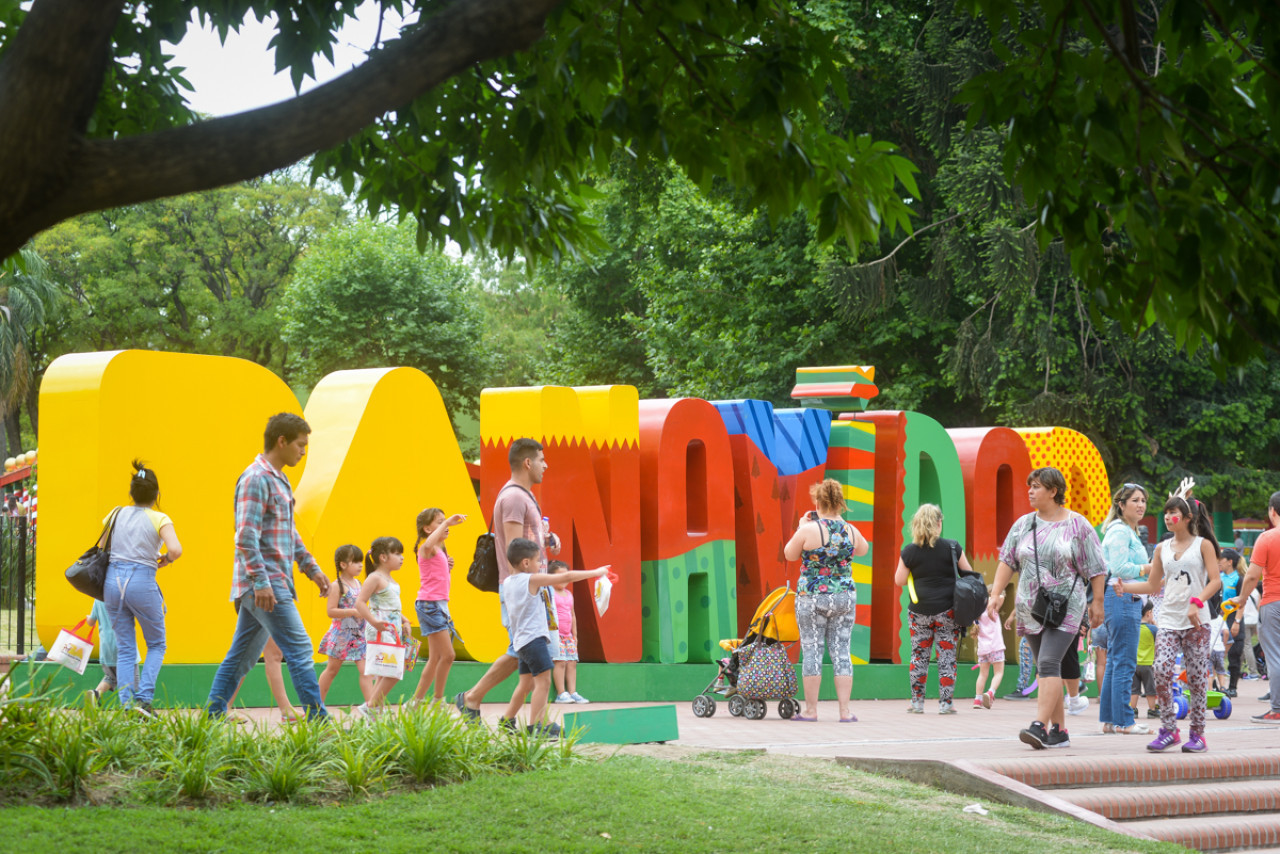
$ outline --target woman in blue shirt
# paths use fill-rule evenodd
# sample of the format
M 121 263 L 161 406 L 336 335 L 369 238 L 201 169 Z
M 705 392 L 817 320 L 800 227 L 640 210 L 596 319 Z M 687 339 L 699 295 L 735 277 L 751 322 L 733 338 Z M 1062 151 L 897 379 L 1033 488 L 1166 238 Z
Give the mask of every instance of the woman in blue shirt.
M 1135 595 L 1118 593 L 1114 585 L 1117 580 L 1129 581 L 1147 574 L 1150 569 L 1146 552 L 1137 533 L 1138 522 L 1146 515 L 1147 493 L 1139 484 L 1125 483 L 1114 495 L 1111 508 L 1103 526 L 1102 550 L 1108 570 L 1108 589 L 1104 598 L 1104 623 L 1108 640 L 1107 666 L 1100 691 L 1100 719 L 1104 733 L 1149 734 L 1151 729 L 1136 722 L 1129 704 L 1131 685 L 1136 666 L 1139 625 L 1141 621 L 1142 597 Z

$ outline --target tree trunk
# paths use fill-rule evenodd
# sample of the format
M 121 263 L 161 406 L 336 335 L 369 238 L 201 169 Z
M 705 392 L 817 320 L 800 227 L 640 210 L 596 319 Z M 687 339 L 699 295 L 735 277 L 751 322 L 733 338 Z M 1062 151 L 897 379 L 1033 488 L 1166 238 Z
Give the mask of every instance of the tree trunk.
M 39 392 L 41 376 L 29 385 L 25 401 L 27 410 L 27 414 L 32 427 L 33 434 L 36 438 L 37 444 L 39 435 L 38 428 Z
M 12 450 L 6 457 L 23 452 L 20 425 L 20 408 L 14 407 L 5 415 L 5 431 L 8 444 Z

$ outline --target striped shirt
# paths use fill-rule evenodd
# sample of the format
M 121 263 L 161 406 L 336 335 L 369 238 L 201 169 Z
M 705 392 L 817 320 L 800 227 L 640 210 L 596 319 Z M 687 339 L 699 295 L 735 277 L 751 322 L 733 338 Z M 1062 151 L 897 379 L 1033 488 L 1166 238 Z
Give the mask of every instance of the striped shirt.
M 284 475 L 259 454 L 239 478 L 235 494 L 235 556 L 230 599 L 235 601 L 249 591 L 267 588 L 273 581 L 282 579 L 296 598 L 291 572 L 294 561 L 309 578 L 320 572 L 320 567 L 304 546 L 294 524 L 294 500 L 290 483 Z

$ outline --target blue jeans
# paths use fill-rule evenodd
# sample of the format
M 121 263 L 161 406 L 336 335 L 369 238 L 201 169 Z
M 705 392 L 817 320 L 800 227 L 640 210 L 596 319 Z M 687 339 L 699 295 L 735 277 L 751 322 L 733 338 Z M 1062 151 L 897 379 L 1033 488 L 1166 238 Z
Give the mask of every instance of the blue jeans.
M 1100 692 L 1100 722 L 1127 727 L 1135 723 L 1130 704 L 1132 682 L 1136 667 L 1136 660 L 1142 604 L 1140 598 L 1128 594 L 1117 595 L 1114 589 L 1108 586 L 1104 598 L 1104 622 L 1107 632 L 1107 650 L 1106 667 Z
M 329 716 L 320 695 L 313 659 L 314 650 L 300 618 L 292 593 L 284 583 L 273 583 L 272 588 L 276 598 L 274 610 L 268 613 L 255 605 L 253 590 L 241 596 L 237 622 L 230 649 L 215 675 L 206 708 L 210 717 L 221 717 L 227 711 L 227 702 L 262 654 L 268 638 L 274 640 L 281 651 L 299 700 L 306 709 L 309 719 Z
M 117 674 L 124 676 L 118 687 L 120 703 L 127 708 L 135 702 L 151 704 L 166 648 L 165 603 L 156 580 L 156 566 L 114 559 L 109 563 L 104 590 L 104 601 L 113 629 L 117 636 Z M 147 646 L 147 655 L 140 677 L 134 681 L 139 654 L 134 622 L 141 630 Z

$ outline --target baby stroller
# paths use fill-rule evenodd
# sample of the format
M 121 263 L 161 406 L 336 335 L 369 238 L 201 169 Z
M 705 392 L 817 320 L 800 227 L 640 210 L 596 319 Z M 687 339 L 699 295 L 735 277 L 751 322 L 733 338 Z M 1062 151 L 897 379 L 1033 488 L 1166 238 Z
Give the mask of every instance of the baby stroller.
M 795 617 L 795 595 L 788 585 L 769 593 L 757 607 L 747 632 L 742 639 L 721 639 L 720 646 L 731 655 L 720 659 L 716 676 L 691 703 L 696 717 L 712 717 L 717 709 L 715 694 L 727 698 L 730 714 L 756 720 L 764 718 L 767 712 L 766 700 L 779 700 L 777 709 L 780 717 L 789 719 L 800 711 L 800 704 L 795 698 L 797 687 L 794 667 L 788 658 L 787 649 L 800 639 Z

